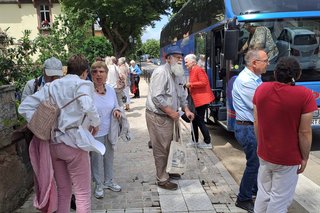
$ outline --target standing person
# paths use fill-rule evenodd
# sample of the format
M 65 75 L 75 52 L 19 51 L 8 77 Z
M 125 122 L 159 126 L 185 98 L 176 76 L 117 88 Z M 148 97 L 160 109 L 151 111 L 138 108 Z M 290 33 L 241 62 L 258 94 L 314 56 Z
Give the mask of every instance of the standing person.
M 124 103 L 125 105 L 124 109 L 129 111 L 130 107 L 130 72 L 128 65 L 126 63 L 126 58 L 124 57 L 122 57 L 118 59 L 118 63 L 120 76 L 124 79 L 125 85 L 123 92 L 124 90 L 125 99 Z
M 187 82 L 185 86 L 189 89 L 195 108 L 195 113 L 199 116 L 195 116 L 195 118 L 192 122 L 194 134 L 195 139 L 193 137 L 194 142 L 198 143 L 199 135 L 198 130 L 198 126 L 203 134 L 204 139 L 204 143 L 196 144 L 200 148 L 205 148 L 212 149 L 211 137 L 208 129 L 205 124 L 204 120 L 205 112 L 208 107 L 210 102 L 214 101 L 214 96 L 211 90 L 207 74 L 205 72 L 199 65 L 197 65 L 196 57 L 194 54 L 190 54 L 185 57 L 185 65 L 189 72 L 189 82 Z
M 122 99 L 124 95 L 123 88 L 124 90 L 125 84 L 124 80 L 121 75 L 120 77 L 119 69 L 117 65 L 117 61 L 115 57 L 113 56 L 109 57 L 106 57 L 105 61 L 108 68 L 107 84 L 114 88 L 115 91 L 117 96 L 117 99 L 119 106 L 123 106 L 123 102 Z
M 260 164 L 258 175 L 258 192 L 255 202 L 254 213 L 263 213 L 287 212 L 288 208 L 292 202 L 298 179 L 298 174 L 302 173 L 306 167 L 312 142 L 312 134 L 311 123 L 314 111 L 317 110 L 317 105 L 314 97 L 312 91 L 302 86 L 296 86 L 295 81 L 299 79 L 301 75 L 301 69 L 297 60 L 293 57 L 285 57 L 280 59 L 275 68 L 274 72 L 275 82 L 267 82 L 258 87 L 253 98 L 255 119 L 254 126 L 258 142 L 258 153 Z
M 170 182 L 170 177 L 179 179 L 180 175 L 176 174 L 169 175 L 166 171 L 167 161 L 169 153 L 171 141 L 173 140 L 173 135 L 174 121 L 178 126 L 179 115 L 178 110 L 180 106 L 187 116 L 192 121 L 194 117 L 194 115 L 189 109 L 187 105 L 186 97 L 183 86 L 183 79 L 184 71 L 182 65 L 182 54 L 181 49 L 177 46 L 172 46 L 168 48 L 166 58 L 167 63 L 155 69 L 152 75 L 149 87 L 149 92 L 146 104 L 146 121 L 155 160 L 157 183 L 159 187 L 170 190 L 177 190 L 177 184 Z
M 205 55 L 204 54 L 200 54 L 199 57 L 199 61 L 198 59 L 197 65 L 201 67 L 204 71 L 205 69 Z
M 234 82 L 232 92 L 233 104 L 236 114 L 236 120 L 234 128 L 235 137 L 242 147 L 245 153 L 247 162 L 246 166 L 240 185 L 239 193 L 235 205 L 240 208 L 247 210 L 249 212 L 253 212 L 254 203 L 251 197 L 257 193 L 257 176 L 259 165 L 259 160 L 256 153 L 257 149 L 257 143 L 254 131 L 253 120 L 254 122 L 253 109 L 253 105 L 252 101 L 255 90 L 262 83 L 261 74 L 266 72 L 266 70 L 268 63 L 268 58 L 266 52 L 260 49 L 250 49 L 245 56 L 246 66 L 240 73 Z
M 22 101 L 28 96 L 33 94 L 42 88 L 46 83 L 51 82 L 56 79 L 58 79 L 63 76 L 62 68 L 62 64 L 61 61 L 54 57 L 52 57 L 46 60 L 45 61 L 43 67 L 43 74 L 37 78 L 29 80 L 26 84 L 22 93 L 21 101 Z
M 131 98 L 140 98 L 139 86 L 140 76 L 142 72 L 141 70 L 134 60 L 131 60 L 130 63 L 131 67 L 130 65 L 130 73 L 132 77 L 131 82 L 133 85 L 134 83 L 135 91 L 132 92 L 134 92 L 134 96 Z
M 98 131 L 100 122 L 99 116 L 93 103 L 92 99 L 94 88 L 92 82 L 84 80 L 87 76 L 87 72 L 88 62 L 82 55 L 74 55 L 69 59 L 67 64 L 68 68 L 67 75 L 63 78 L 56 80 L 49 84 L 47 84 L 38 92 L 26 98 L 19 107 L 19 113 L 26 118 L 27 122 L 31 120 L 33 114 L 36 110 L 41 101 L 49 100 L 49 90 L 53 101 L 60 107 L 64 105 L 80 95 L 83 95 L 61 110 L 57 122 L 57 131 L 54 132 L 50 142 L 50 151 L 55 180 L 57 185 L 58 201 L 57 213 L 64 213 L 70 211 L 70 204 L 72 188 L 76 198 L 77 213 L 86 213 L 91 212 L 91 176 L 89 152 L 78 148 L 82 143 L 81 135 L 77 127 L 81 126 L 85 114 L 89 121 L 89 130 L 94 135 Z
M 103 62 L 99 61 L 92 64 L 91 68 L 95 91 L 94 96 L 93 94 L 94 103 L 97 109 L 101 120 L 101 124 L 99 130 L 96 135 L 95 138 L 106 146 L 106 153 L 102 155 L 98 153 L 91 152 L 91 165 L 92 169 L 93 179 L 95 183 L 95 187 L 94 196 L 99 199 L 104 197 L 104 188 L 106 188 L 116 192 L 121 191 L 121 187 L 117 184 L 113 182 L 113 165 L 114 157 L 115 141 L 111 141 L 110 136 L 111 120 L 112 116 L 113 116 L 119 119 L 121 114 L 119 108 L 115 91 L 110 85 L 106 84 L 108 73 L 108 66 Z
M 268 27 L 263 26 L 259 26 L 258 23 L 245 23 L 244 27 L 249 33 L 249 37 L 245 44 L 243 46 L 240 51 L 240 53 L 246 52 L 249 48 L 259 48 L 264 49 L 268 56 L 268 59 L 270 63 L 275 62 L 279 53 L 278 49 L 275 42 L 274 41 L 272 35 Z

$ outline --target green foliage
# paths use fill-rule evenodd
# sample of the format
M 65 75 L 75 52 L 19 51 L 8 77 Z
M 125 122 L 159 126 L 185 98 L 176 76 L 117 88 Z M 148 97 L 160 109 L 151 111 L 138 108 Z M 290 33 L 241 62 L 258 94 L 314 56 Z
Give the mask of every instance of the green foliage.
M 79 18 L 79 13 L 71 13 L 66 10 L 62 15 L 56 16 L 52 27 L 47 34 L 40 34 L 35 41 L 40 54 L 39 59 L 40 63 L 42 63 L 48 58 L 54 56 L 58 58 L 65 64 L 70 56 L 78 53 L 82 53 L 83 42 L 87 37 L 92 35 L 88 32 L 91 28 L 91 21 L 89 20 L 82 22 Z
M 143 44 L 141 48 L 142 54 L 148 54 L 152 57 L 154 57 L 159 58 L 160 56 L 160 41 L 155 39 L 149 39 L 144 43 Z
M 90 63 L 92 63 L 94 62 L 96 57 L 100 56 L 101 57 L 109 56 L 113 55 L 113 52 L 112 47 L 109 41 L 104 37 L 100 37 L 94 36 L 96 37 L 91 37 L 87 39 L 83 42 L 83 45 L 81 50 L 85 56 L 86 56 Z
M 112 44 L 115 56 L 127 56 L 131 49 L 136 47 L 136 44 L 129 42 L 129 37 L 136 38 L 136 39 L 140 38 L 144 27 L 149 25 L 153 25 L 155 21 L 160 20 L 160 15 L 169 13 L 167 11 L 170 5 L 170 0 L 98 0 L 94 1 L 88 0 L 84 0 L 80 1 L 76 0 L 62 0 L 62 3 L 73 12 L 80 11 L 85 17 L 90 16 L 95 20 L 97 20 L 102 29 L 103 34 Z
M 172 13 L 177 13 L 183 6 L 188 0 L 172 0 L 171 5 Z
M 23 37 L 15 43 L 13 37 L 8 37 L 8 41 L 12 46 L 6 49 L 4 53 L 0 55 L 0 85 L 10 84 L 14 84 L 17 90 L 21 91 L 24 86 L 25 82 L 38 74 L 40 70 L 33 65 L 32 57 L 36 52 L 36 48 L 33 42 L 29 38 L 31 32 L 28 30 L 23 31 Z

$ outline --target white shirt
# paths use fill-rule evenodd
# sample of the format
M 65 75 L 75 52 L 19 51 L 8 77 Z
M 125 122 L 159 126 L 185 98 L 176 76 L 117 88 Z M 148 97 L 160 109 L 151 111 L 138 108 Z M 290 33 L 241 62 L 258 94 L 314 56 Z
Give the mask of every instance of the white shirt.
M 88 124 L 95 127 L 100 124 L 99 116 L 92 100 L 94 88 L 92 82 L 80 79 L 79 76 L 69 74 L 62 78 L 46 84 L 42 89 L 34 94 L 27 97 L 25 99 L 20 105 L 18 111 L 28 122 L 31 120 L 33 114 L 41 102 L 49 99 L 49 95 L 48 91 L 50 88 L 50 93 L 54 101 L 60 108 L 73 99 L 81 94 L 88 94 L 79 98 L 66 107 L 62 109 L 58 118 L 58 127 L 60 131 L 55 132 L 54 137 L 52 140 L 53 143 L 64 143 L 69 146 L 76 147 L 75 142 L 77 135 L 77 129 L 75 128 L 69 130 L 65 130 L 71 127 L 78 127 L 82 122 L 84 115 L 86 114 Z
M 28 96 L 33 94 L 35 89 L 36 88 L 34 87 L 39 85 L 35 85 L 35 79 L 30 79 L 32 80 L 29 80 L 26 84 L 22 93 L 21 100 L 22 101 Z M 44 78 L 45 77 L 41 76 L 37 78 L 39 82 L 40 80 L 41 82 L 41 83 L 38 89 L 36 90 L 40 90 L 45 84 L 46 83 Z
M 114 88 L 118 87 L 117 86 L 117 82 L 119 79 L 119 73 L 118 69 L 116 65 L 112 64 L 113 65 L 108 65 L 108 68 L 109 72 L 108 70 L 107 84 L 108 84 Z
M 93 96 L 94 104 L 96 106 L 98 113 L 100 117 L 101 123 L 99 127 L 99 130 L 95 137 L 101 137 L 106 135 L 109 133 L 111 121 L 111 117 L 114 115 L 112 113 L 114 108 L 118 107 L 116 94 L 114 89 L 110 86 L 106 84 L 106 94 L 101 95 L 95 92 Z

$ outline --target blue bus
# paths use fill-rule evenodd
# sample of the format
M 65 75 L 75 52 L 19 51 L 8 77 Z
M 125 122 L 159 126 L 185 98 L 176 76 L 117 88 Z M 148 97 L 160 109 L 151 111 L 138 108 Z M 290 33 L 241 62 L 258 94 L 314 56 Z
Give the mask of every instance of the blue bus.
M 320 33 L 320 0 L 269 0 L 265 1 L 243 0 L 189 0 L 161 31 L 160 45 L 161 49 L 160 53 L 162 62 L 164 61 L 165 51 L 169 46 L 174 44 L 180 46 L 184 54 L 192 53 L 198 56 L 205 55 L 205 68 L 210 80 L 210 85 L 216 98 L 214 102 L 210 104 L 205 118 L 221 125 L 229 131 L 233 131 L 235 119 L 235 113 L 232 103 L 231 91 L 233 83 L 237 75 L 244 67 L 243 53 L 240 51 L 242 47 L 248 39 L 250 34 L 247 29 L 247 25 L 263 26 L 269 29 L 273 40 L 278 50 L 278 54 L 274 61 L 271 61 L 266 72 L 262 77 L 263 81 L 273 81 L 273 69 L 278 58 L 291 55 L 297 58 L 302 68 L 302 75 L 297 84 L 302 85 L 312 90 L 319 106 L 320 104 L 319 94 L 320 90 L 320 53 L 319 49 Z M 320 126 L 320 114 L 318 109 L 314 114 L 312 126 Z

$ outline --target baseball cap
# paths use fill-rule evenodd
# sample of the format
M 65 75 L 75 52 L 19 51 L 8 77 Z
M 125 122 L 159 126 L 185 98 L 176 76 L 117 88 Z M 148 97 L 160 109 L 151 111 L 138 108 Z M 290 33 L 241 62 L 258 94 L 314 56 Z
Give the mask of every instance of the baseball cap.
M 166 52 L 166 58 L 171 55 L 175 54 L 179 54 L 183 56 L 183 54 L 179 46 L 174 45 L 169 47 L 168 48 Z
M 56 58 L 54 57 L 52 57 L 48 59 L 44 62 L 44 66 L 45 74 L 48 76 L 63 76 L 62 67 L 62 62 Z

